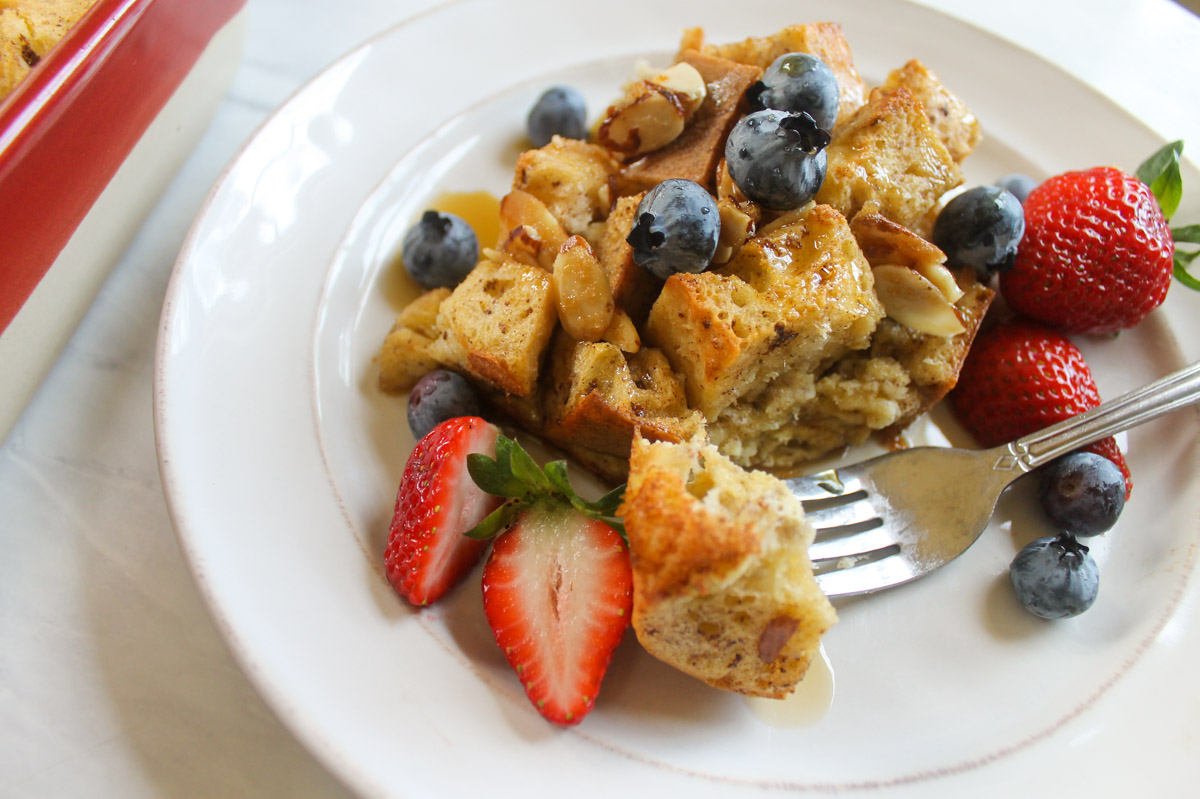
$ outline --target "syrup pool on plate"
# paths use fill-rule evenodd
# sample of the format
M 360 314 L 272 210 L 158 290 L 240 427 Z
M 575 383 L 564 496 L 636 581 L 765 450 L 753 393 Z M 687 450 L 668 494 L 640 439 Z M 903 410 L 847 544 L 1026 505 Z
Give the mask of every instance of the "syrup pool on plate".
M 784 699 L 773 699 L 757 697 L 747 697 L 743 700 L 748 709 L 758 718 L 769 726 L 780 728 L 795 728 L 812 726 L 821 720 L 832 706 L 835 685 L 834 674 L 825 647 L 821 646 L 817 657 L 813 658 L 807 674 L 797 685 L 794 692 Z

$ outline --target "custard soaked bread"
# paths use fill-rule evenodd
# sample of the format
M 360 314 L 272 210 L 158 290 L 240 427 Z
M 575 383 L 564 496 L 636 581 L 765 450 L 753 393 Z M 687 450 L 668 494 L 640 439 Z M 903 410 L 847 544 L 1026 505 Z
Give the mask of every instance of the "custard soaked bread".
M 814 579 L 807 552 L 814 534 L 798 501 L 781 481 L 763 472 L 749 472 L 736 467 L 713 447 L 695 443 L 650 443 L 640 439 L 634 443 L 629 480 L 622 511 L 629 539 L 634 585 L 632 625 L 642 646 L 655 657 L 716 687 L 750 695 L 781 698 L 792 692 L 818 651 L 820 637 L 836 620 L 836 613 Z
M 96 0 L 0 0 L 0 100 L 10 93 L 38 63 L 66 34 Z
M 705 434 L 721 453 L 744 467 L 787 469 L 864 439 L 873 432 L 896 433 L 949 391 L 993 294 L 968 271 L 951 273 L 943 253 L 921 236 L 942 197 L 962 181 L 959 163 L 979 140 L 978 122 L 929 70 L 914 60 L 893 72 L 884 86 L 866 90 L 838 25 L 817 22 L 728 45 L 709 45 L 700 30 L 687 31 L 675 66 L 633 82 L 602 116 L 600 144 L 554 137 L 547 145 L 521 154 L 509 194 L 500 203 L 501 233 L 493 248 L 485 241 L 480 265 L 457 287 L 428 294 L 401 314 L 381 353 L 381 385 L 402 392 L 434 364 L 461 372 L 519 424 L 564 448 L 602 476 L 623 480 L 635 436 L 677 444 Z M 839 83 L 827 174 L 814 201 L 787 211 L 771 211 L 750 200 L 733 179 L 723 156 L 730 127 L 750 110 L 750 88 L 775 57 L 799 50 L 826 58 Z M 672 273 L 664 282 L 637 265 L 630 235 L 643 216 L 640 205 L 653 183 L 678 177 L 694 181 L 712 196 L 721 221 L 716 249 L 703 271 Z M 656 145 L 645 152 L 643 131 Z

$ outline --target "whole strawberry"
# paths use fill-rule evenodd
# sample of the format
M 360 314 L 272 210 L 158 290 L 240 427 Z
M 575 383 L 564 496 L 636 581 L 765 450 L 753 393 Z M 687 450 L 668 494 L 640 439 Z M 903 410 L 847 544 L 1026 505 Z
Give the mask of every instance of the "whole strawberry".
M 484 489 L 510 499 L 470 534 L 485 538 L 498 533 L 482 577 L 484 611 L 496 641 L 540 715 L 559 725 L 576 725 L 592 709 L 609 663 L 630 622 L 632 603 L 632 570 L 621 524 L 611 517 L 619 503 L 623 487 L 593 503 L 582 500 L 567 482 L 565 462 L 557 461 L 540 468 L 515 442 L 503 437 L 497 440 L 496 459 L 473 455 L 470 465 L 472 477 Z
M 998 446 L 1093 408 L 1100 403 L 1100 395 L 1082 353 L 1063 335 L 1041 324 L 1024 319 L 1000 324 L 981 334 L 974 344 L 962 368 L 957 385 L 950 396 L 956 417 L 983 447 Z M 1132 486 L 1128 465 L 1111 437 L 1084 448 L 1111 459 L 1125 475 L 1127 496 Z
M 499 499 L 479 489 L 469 475 L 467 461 L 469 454 L 493 454 L 499 430 L 479 417 L 460 417 L 444 421 L 419 441 L 408 459 L 398 492 L 385 553 L 385 568 L 388 579 L 399 593 L 415 605 L 425 605 L 438 599 L 470 572 L 483 556 L 488 543 L 467 537 L 465 533 L 490 514 L 500 503 Z
M 1050 178 L 1030 193 L 1024 205 L 1025 231 L 1012 269 L 1000 275 L 1000 290 L 1010 306 L 1018 312 L 1068 333 L 1089 334 L 1109 333 L 1135 326 L 1164 301 L 1172 279 L 1174 245 L 1169 227 L 1150 188 L 1136 178 L 1111 167 L 1099 167 L 1080 172 L 1071 172 Z

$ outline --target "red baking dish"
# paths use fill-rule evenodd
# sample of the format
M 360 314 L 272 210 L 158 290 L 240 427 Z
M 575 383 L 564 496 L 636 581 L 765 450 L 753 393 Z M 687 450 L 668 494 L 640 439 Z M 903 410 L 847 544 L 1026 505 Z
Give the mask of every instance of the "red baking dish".
M 0 104 L 0 375 L 0 436 L 2 440 L 86 310 L 112 266 L 206 128 L 237 68 L 242 46 L 246 0 L 99 0 Z

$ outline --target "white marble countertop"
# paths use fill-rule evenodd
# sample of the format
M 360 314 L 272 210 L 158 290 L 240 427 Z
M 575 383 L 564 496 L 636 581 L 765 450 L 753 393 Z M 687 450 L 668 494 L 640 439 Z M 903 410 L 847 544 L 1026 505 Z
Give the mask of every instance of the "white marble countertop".
M 193 217 L 220 170 L 269 113 L 324 65 L 380 30 L 436 4 L 430 0 L 348 0 L 335 6 L 314 0 L 250 0 L 245 60 L 213 124 L 116 268 L 86 318 L 0 451 L 0 736 L 0 797 L 339 797 L 349 793 L 292 738 L 242 675 L 209 617 L 176 544 L 159 481 L 151 415 L 154 348 L 161 303 L 173 261 Z M 1200 144 L 1200 111 L 1195 102 L 1200 81 L 1200 20 L 1165 0 L 1094 0 L 1083 13 L 1073 0 L 1017 0 L 989 4 L 958 0 L 925 0 L 929 4 L 976 22 L 1052 60 L 1113 97 L 1163 135 Z M 1157 75 L 1151 91 L 1143 82 Z

